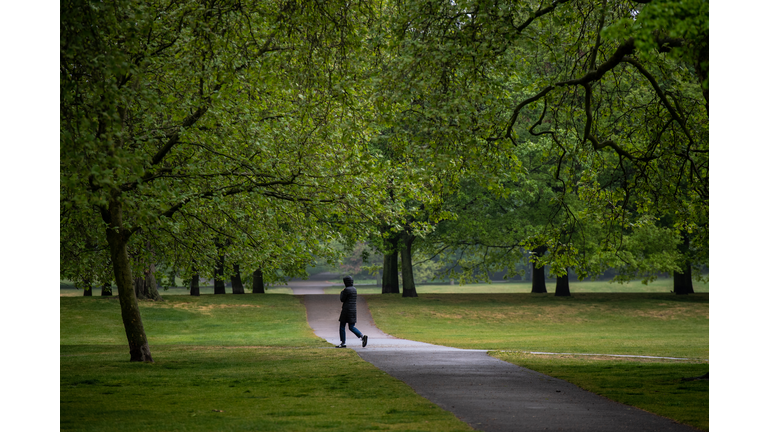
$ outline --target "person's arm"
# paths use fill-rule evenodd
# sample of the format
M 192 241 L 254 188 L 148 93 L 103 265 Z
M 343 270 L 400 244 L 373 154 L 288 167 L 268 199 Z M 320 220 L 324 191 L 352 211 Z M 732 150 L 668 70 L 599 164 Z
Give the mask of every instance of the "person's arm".
M 344 294 L 348 294 L 347 293 L 346 287 L 341 291 L 340 296 L 340 300 L 341 302 L 345 302 L 347 296 Z

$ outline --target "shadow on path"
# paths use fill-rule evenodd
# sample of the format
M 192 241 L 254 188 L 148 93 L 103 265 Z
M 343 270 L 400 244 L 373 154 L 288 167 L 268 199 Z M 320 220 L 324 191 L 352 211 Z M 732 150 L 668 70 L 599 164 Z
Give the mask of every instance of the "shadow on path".
M 376 328 L 363 295 L 358 295 L 358 322 L 356 327 L 369 336 L 368 347 L 362 348 L 360 341 L 348 333 L 347 346 L 378 368 L 409 385 L 419 394 L 446 410 L 450 411 L 473 428 L 484 431 L 571 431 L 575 432 L 652 431 L 695 431 L 695 429 L 635 408 L 620 404 L 581 389 L 574 385 L 491 357 L 484 350 L 464 350 L 396 338 Z M 318 336 L 335 345 L 339 342 L 339 325 L 338 318 L 341 306 L 338 295 L 307 295 L 302 297 L 306 310 L 309 324 Z

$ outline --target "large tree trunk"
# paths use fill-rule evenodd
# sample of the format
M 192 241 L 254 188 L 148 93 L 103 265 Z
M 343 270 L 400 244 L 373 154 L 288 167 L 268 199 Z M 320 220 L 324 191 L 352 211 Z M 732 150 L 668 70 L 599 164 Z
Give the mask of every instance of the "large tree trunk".
M 395 293 L 399 293 L 399 282 L 397 268 L 397 264 L 398 255 L 396 250 L 391 253 L 385 254 L 384 257 L 382 272 L 382 294 Z
M 154 275 L 155 269 L 154 264 L 150 264 L 149 269 L 144 270 L 143 273 L 144 277 L 134 277 L 134 289 L 136 293 L 136 297 L 139 299 L 148 299 L 158 301 L 163 301 L 157 289 L 157 283 Z
M 145 294 L 147 298 L 157 301 L 163 301 L 162 297 L 161 297 L 157 288 L 157 283 L 156 279 L 154 275 L 156 270 L 154 264 L 150 264 L 149 269 L 144 271 L 145 277 Z
M 568 275 L 568 270 L 566 267 L 566 274 L 562 276 L 557 276 L 556 289 L 555 296 L 570 296 L 569 282 Z
M 217 261 L 217 265 L 215 269 L 214 282 L 214 294 L 225 294 L 225 281 L 224 270 L 225 260 L 223 251 L 219 249 L 219 256 Z
M 675 294 L 682 295 L 690 294 L 694 293 L 692 281 L 692 267 L 690 263 L 686 262 L 683 269 L 683 273 L 673 272 L 673 289 Z
M 106 234 L 109 245 L 112 264 L 120 302 L 122 319 L 129 345 L 130 361 L 136 361 L 153 362 L 144 329 L 133 285 L 133 280 L 126 246 L 131 234 L 122 228 L 122 210 L 121 203 L 115 199 L 110 200 L 109 209 L 102 211 L 102 217 L 107 225 Z
M 146 283 L 145 279 L 141 277 L 135 277 L 133 281 L 133 286 L 137 299 L 146 299 L 145 283 Z
M 257 293 L 261 293 L 261 294 L 265 293 L 264 281 L 263 276 L 263 271 L 260 269 L 258 269 L 253 272 L 253 284 L 252 293 L 256 294 Z
M 389 239 L 385 239 L 385 251 L 382 272 L 382 294 L 394 293 L 396 294 L 400 293 L 398 271 L 398 237 Z
M 240 273 L 239 264 L 234 264 L 234 270 L 235 274 L 231 278 L 233 294 L 243 294 L 245 293 Z
M 535 261 L 532 265 L 532 293 L 547 293 L 546 284 L 545 273 L 545 269 L 543 265 L 537 268 Z M 546 246 L 540 246 L 532 251 L 533 255 L 537 257 L 541 257 L 547 250 Z
M 683 234 L 683 242 L 680 246 L 679 249 L 683 256 L 683 262 L 681 263 L 682 273 L 673 272 L 673 290 L 675 294 L 682 295 L 690 294 L 694 293 L 692 281 L 692 267 L 690 262 L 688 259 L 688 255 L 690 244 L 690 240 L 687 234 Z
M 198 273 L 195 273 L 192 277 L 190 289 L 190 295 L 193 296 L 200 296 L 200 288 L 199 283 L 200 277 Z
M 101 296 L 112 296 L 113 294 L 112 290 L 111 283 L 105 283 L 102 285 L 101 292 Z
M 401 265 L 403 281 L 403 297 L 417 297 L 417 295 L 413 273 L 411 249 L 415 236 L 408 234 L 404 235 L 404 246 L 401 252 Z
M 84 291 L 83 289 L 84 293 L 83 296 L 92 296 L 92 290 L 90 281 L 87 281 L 85 284 Z

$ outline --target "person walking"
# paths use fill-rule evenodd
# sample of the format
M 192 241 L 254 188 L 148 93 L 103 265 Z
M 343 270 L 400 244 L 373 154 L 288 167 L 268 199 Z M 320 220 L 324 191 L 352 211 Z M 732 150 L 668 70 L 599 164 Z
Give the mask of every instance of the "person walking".
M 336 346 L 338 348 L 345 348 L 346 334 L 345 326 L 348 325 L 350 330 L 359 338 L 362 338 L 362 346 L 367 347 L 368 336 L 363 334 L 354 326 L 356 322 L 356 307 L 357 291 L 353 284 L 353 279 L 349 276 L 345 276 L 343 280 L 345 287 L 340 294 L 340 300 L 343 304 L 339 320 L 340 322 L 340 345 Z

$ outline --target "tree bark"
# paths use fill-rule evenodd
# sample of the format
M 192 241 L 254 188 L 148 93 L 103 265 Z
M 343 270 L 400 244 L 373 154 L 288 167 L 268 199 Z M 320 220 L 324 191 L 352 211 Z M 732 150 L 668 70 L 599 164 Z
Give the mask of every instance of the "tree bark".
M 263 276 L 263 271 L 260 269 L 258 269 L 253 272 L 253 284 L 252 293 L 256 294 L 259 293 L 264 294 L 265 292 Z
M 395 250 L 388 254 L 384 254 L 384 266 L 382 267 L 381 282 L 381 294 L 400 294 L 400 281 L 397 275 L 397 251 Z
M 233 294 L 243 294 L 245 293 L 241 277 L 240 272 L 239 264 L 234 264 L 234 270 L 235 274 L 231 278 Z
M 110 250 L 110 254 L 121 307 L 121 314 L 129 346 L 130 361 L 136 361 L 153 362 L 138 306 L 138 302 L 132 285 L 133 281 L 130 264 L 126 247 L 131 233 L 122 228 L 122 205 L 118 200 L 113 198 L 109 204 L 109 208 L 102 210 L 102 218 L 107 225 L 106 234 Z
M 193 296 L 200 296 L 200 289 L 199 282 L 200 278 L 199 273 L 195 273 L 192 277 L 190 291 L 190 295 Z
M 688 257 L 690 245 L 690 240 L 687 234 L 683 234 L 683 243 L 678 247 L 684 258 L 681 264 L 682 272 L 683 273 L 673 272 L 673 290 L 676 295 L 685 295 L 694 293 L 692 281 L 692 267 Z
M 673 289 L 675 294 L 682 295 L 690 294 L 694 293 L 692 281 L 692 267 L 690 263 L 686 262 L 683 268 L 683 273 L 673 272 Z
M 112 296 L 113 294 L 112 290 L 111 283 L 106 283 L 102 285 L 101 292 L 101 296 Z
M 146 299 L 145 290 L 145 282 L 144 278 L 140 277 L 135 277 L 133 281 L 133 286 L 137 299 Z
M 225 259 L 223 251 L 219 249 L 219 255 L 216 266 L 215 270 L 214 281 L 214 294 L 225 294 L 225 282 L 224 271 Z
M 557 277 L 556 288 L 555 296 L 570 296 L 569 282 L 568 275 L 568 270 L 566 267 L 566 275 Z
M 408 234 L 404 235 L 404 246 L 401 252 L 401 265 L 403 281 L 403 297 L 417 297 L 417 295 L 413 273 L 411 249 L 415 236 Z
M 157 288 L 157 283 L 156 279 L 154 275 L 156 270 L 154 264 L 150 264 L 149 269 L 145 271 L 145 285 L 144 283 L 145 290 L 145 294 L 147 298 L 157 301 L 163 301 L 162 297 L 161 297 Z
M 88 282 L 87 282 L 85 287 L 84 288 L 84 292 L 83 296 L 92 296 L 92 291 L 91 284 Z
M 535 261 L 532 265 L 532 293 L 547 293 L 546 284 L 545 273 L 545 269 L 543 265 L 537 268 Z M 540 246 L 533 250 L 532 254 L 537 257 L 541 257 L 547 250 L 546 246 Z
M 394 293 L 399 294 L 400 293 L 398 271 L 398 238 L 397 237 L 390 239 L 385 239 L 385 251 L 382 272 L 382 294 Z

